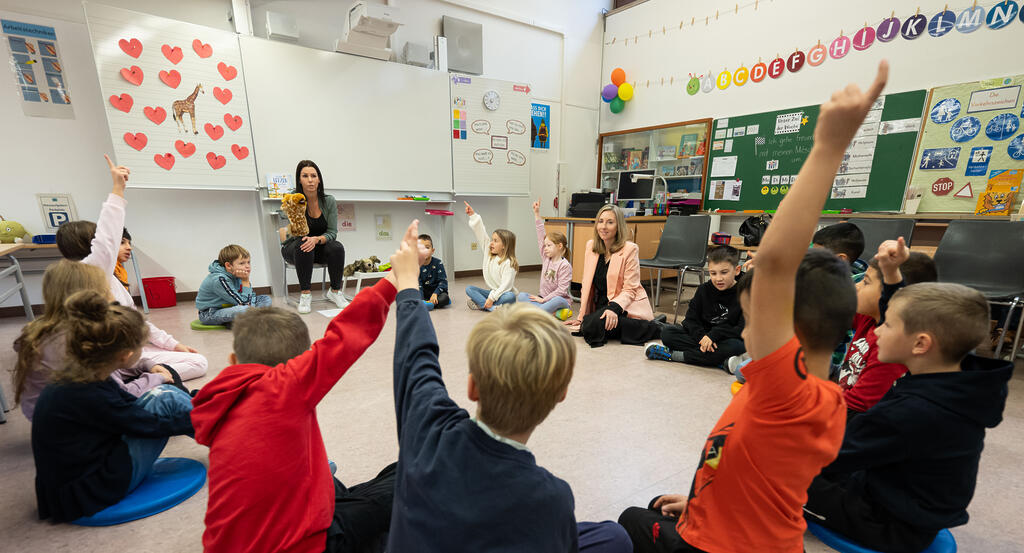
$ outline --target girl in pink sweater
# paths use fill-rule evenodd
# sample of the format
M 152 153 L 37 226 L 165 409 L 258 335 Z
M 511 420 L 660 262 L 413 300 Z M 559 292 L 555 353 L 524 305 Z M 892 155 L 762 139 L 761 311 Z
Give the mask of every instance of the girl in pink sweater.
M 552 314 L 558 314 L 561 309 L 570 309 L 572 300 L 569 291 L 572 278 L 572 267 L 567 259 L 569 252 L 566 236 L 559 232 L 546 233 L 543 220 L 539 214 L 540 198 L 532 204 L 534 214 L 538 243 L 542 259 L 542 269 L 539 295 L 534 295 L 523 292 L 517 297 L 517 302 L 529 302 Z M 571 315 L 571 310 L 561 317 L 563 321 Z

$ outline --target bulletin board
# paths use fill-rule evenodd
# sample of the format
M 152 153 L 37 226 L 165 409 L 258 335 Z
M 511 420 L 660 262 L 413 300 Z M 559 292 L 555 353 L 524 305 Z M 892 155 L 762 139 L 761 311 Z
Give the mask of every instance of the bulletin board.
M 256 189 L 258 183 L 249 119 L 249 111 L 237 34 L 118 8 L 86 3 L 86 15 L 116 161 L 132 168 L 132 185 L 160 188 Z
M 530 191 L 530 179 L 531 121 L 532 105 L 529 85 L 453 73 L 450 77 L 450 97 L 449 114 L 451 118 L 450 133 L 454 190 L 457 194 L 487 196 L 528 196 Z
M 912 190 L 922 194 L 918 212 L 974 212 L 980 195 L 985 191 L 991 172 L 1024 168 L 1024 131 L 1021 126 L 1024 74 L 934 88 L 930 92 L 925 123 L 910 186 Z M 1018 194 L 1012 212 L 1020 208 L 1022 195 Z
M 706 179 L 704 208 L 708 210 L 774 210 L 788 192 L 813 145 L 813 136 L 820 106 L 814 105 L 715 120 L 712 128 L 711 147 Z M 826 209 L 851 209 L 855 211 L 901 211 L 919 132 L 926 90 L 883 95 L 876 101 L 846 153 L 825 205 Z

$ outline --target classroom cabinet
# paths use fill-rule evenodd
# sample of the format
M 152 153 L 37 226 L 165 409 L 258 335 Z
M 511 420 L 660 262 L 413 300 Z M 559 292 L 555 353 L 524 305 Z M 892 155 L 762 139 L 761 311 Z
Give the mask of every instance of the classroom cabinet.
M 594 227 L 593 219 L 581 218 L 552 218 L 545 221 L 545 228 L 547 232 L 556 231 L 565 233 L 569 238 L 572 255 L 570 259 L 573 269 L 572 283 L 582 284 L 587 242 L 593 239 Z M 656 253 L 666 218 L 662 216 L 647 216 L 627 218 L 627 231 L 629 235 L 629 240 L 638 243 L 639 257 L 643 259 L 653 258 Z M 649 270 L 641 270 L 641 279 L 650 279 Z M 676 271 L 663 271 L 663 278 L 675 276 Z

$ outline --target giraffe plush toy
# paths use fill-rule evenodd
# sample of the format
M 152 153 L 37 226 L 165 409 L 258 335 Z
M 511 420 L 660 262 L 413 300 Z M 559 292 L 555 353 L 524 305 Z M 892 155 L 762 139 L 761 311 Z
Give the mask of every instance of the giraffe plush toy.
M 309 234 L 309 230 L 305 215 L 307 206 L 305 196 L 299 192 L 292 194 L 286 194 L 282 199 L 282 209 L 288 217 L 289 221 L 288 233 L 293 236 L 302 237 Z
M 195 102 L 197 95 L 205 92 L 201 84 L 197 84 L 196 88 L 189 96 L 182 100 L 177 100 L 172 103 L 172 109 L 173 117 L 177 124 L 180 131 L 187 131 L 184 126 L 183 117 L 184 112 L 190 115 L 193 134 L 198 135 L 196 127 Z

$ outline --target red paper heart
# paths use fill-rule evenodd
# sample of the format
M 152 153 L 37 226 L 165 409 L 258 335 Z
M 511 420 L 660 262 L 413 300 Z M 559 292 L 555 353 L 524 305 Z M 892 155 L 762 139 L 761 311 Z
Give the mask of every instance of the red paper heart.
M 122 68 L 120 71 L 121 76 L 130 83 L 139 86 L 143 82 L 144 76 L 143 70 L 137 66 L 132 65 L 131 68 Z
M 140 41 L 135 38 L 129 39 L 131 40 L 121 39 L 118 43 L 123 52 L 132 57 L 138 59 L 142 52 L 143 47 Z
M 177 88 L 181 81 L 181 77 L 180 73 L 176 70 L 172 70 L 169 72 L 161 70 L 159 73 L 159 77 L 161 81 L 168 86 L 172 88 Z
M 183 58 L 183 53 L 180 47 L 172 47 L 166 44 L 164 44 L 161 49 L 162 52 L 166 59 L 170 61 L 174 64 L 178 64 Z
M 119 96 L 113 95 L 109 97 L 109 101 L 113 107 L 126 113 L 130 112 L 133 104 L 133 99 L 128 93 L 124 93 Z
M 237 131 L 241 127 L 243 123 L 241 116 L 233 116 L 230 114 L 225 114 L 224 117 L 225 124 L 233 131 Z
M 206 157 L 208 162 L 211 167 L 215 170 L 222 168 L 226 163 L 226 159 L 224 156 L 220 156 L 212 152 L 209 152 Z
M 230 102 L 233 96 L 231 89 L 222 89 L 218 87 L 214 87 L 213 92 L 214 97 L 218 100 L 225 105 Z
M 234 66 L 228 65 L 223 62 L 219 62 L 217 68 L 220 73 L 224 79 L 229 81 L 233 79 L 237 76 L 237 70 Z
M 175 148 L 183 157 L 187 158 L 194 154 L 196 150 L 195 144 L 191 143 L 186 143 L 180 139 L 175 142 Z
M 131 147 L 139 151 L 143 150 L 148 142 L 147 136 L 143 133 L 133 134 L 127 131 L 123 136 L 124 141 Z
M 192 43 L 192 47 L 199 57 L 203 58 L 207 58 L 211 56 L 213 52 L 211 45 L 202 43 L 199 39 L 194 39 Z
M 237 159 L 241 160 L 245 158 L 249 155 L 249 150 L 247 147 L 238 145 L 239 144 L 232 144 L 231 150 Z
M 164 121 L 166 117 L 166 111 L 161 107 L 152 108 L 154 107 L 144 106 L 144 115 L 154 123 L 158 125 Z
M 212 125 L 211 123 L 207 123 L 203 126 L 205 131 L 212 140 L 217 140 L 223 136 L 224 132 L 224 128 L 218 125 Z
M 171 170 L 175 162 L 174 156 L 170 152 L 162 155 L 158 154 L 154 154 L 154 159 L 155 163 L 161 167 L 166 170 Z

